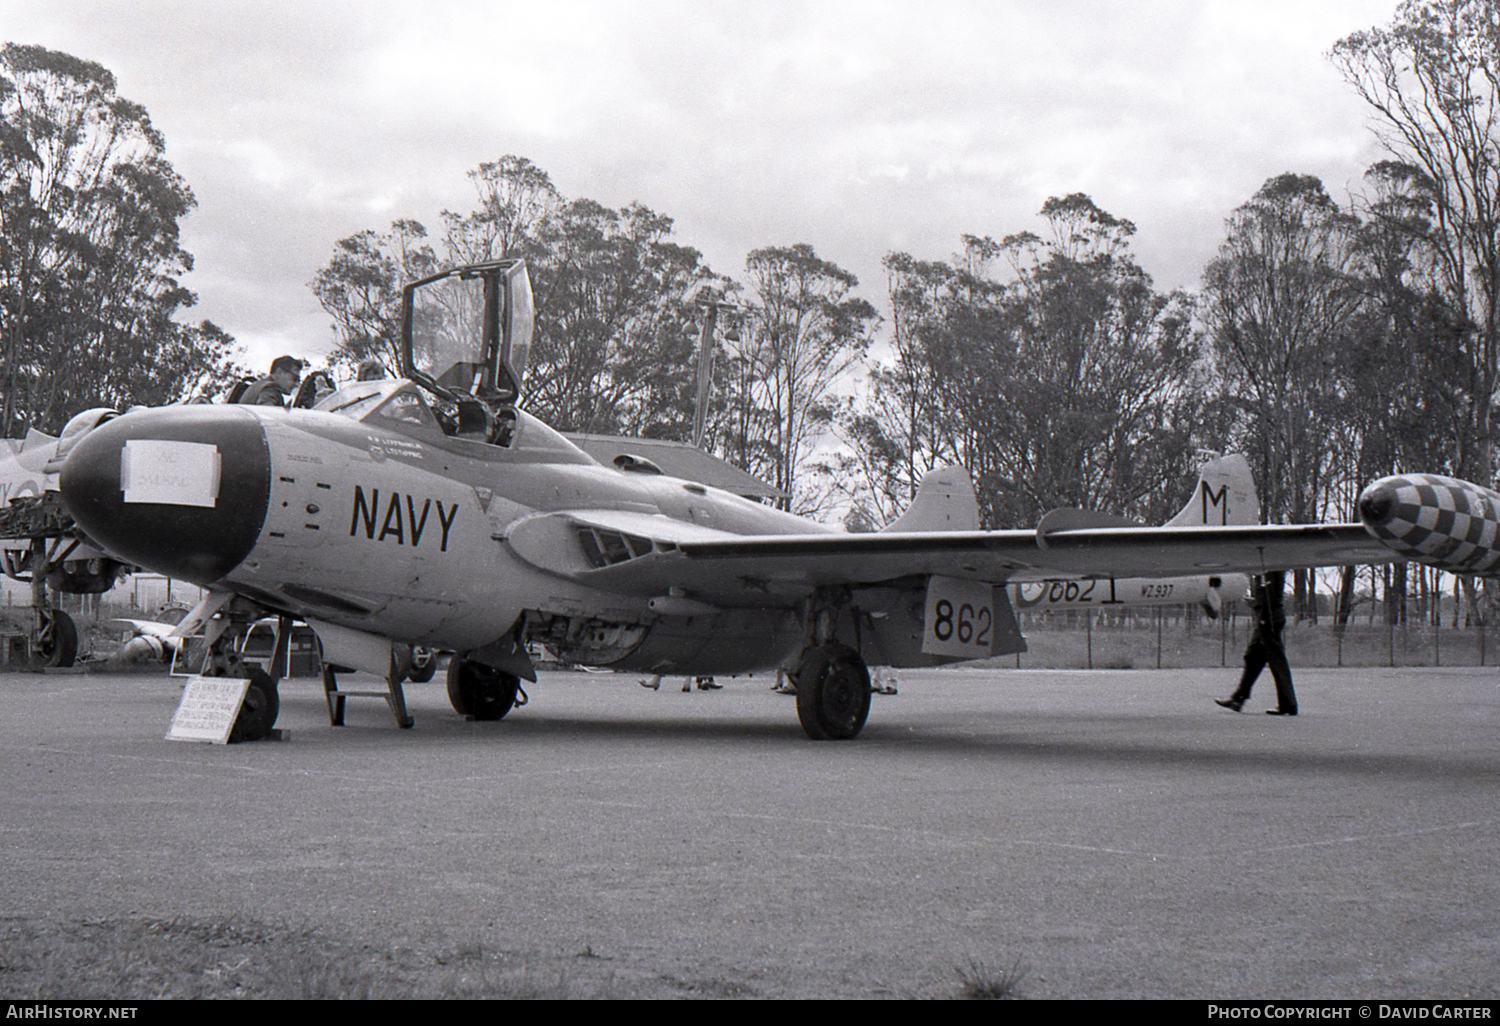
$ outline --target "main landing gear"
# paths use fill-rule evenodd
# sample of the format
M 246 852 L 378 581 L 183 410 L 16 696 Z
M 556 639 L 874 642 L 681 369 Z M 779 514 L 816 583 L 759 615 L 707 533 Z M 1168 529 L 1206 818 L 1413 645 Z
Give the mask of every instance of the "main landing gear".
M 799 719 L 807 735 L 814 740 L 841 740 L 855 738 L 864 726 L 871 704 L 871 686 L 868 668 L 857 652 L 847 646 L 834 641 L 804 649 L 795 668 L 788 675 L 796 687 L 796 700 Z
M 472 660 L 462 659 L 455 655 L 450 662 L 447 674 L 447 689 L 451 705 L 458 714 L 480 721 L 499 721 L 514 707 L 525 705 L 528 699 L 518 677 Z
M 32 646 L 33 655 L 37 663 L 44 667 L 70 667 L 74 665 L 78 650 L 78 638 L 76 626 L 71 617 L 61 608 L 37 607 L 37 625 Z

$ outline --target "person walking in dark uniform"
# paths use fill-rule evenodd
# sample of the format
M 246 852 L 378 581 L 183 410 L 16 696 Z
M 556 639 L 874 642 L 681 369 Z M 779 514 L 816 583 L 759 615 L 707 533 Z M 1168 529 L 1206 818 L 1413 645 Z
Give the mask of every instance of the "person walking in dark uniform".
M 1253 685 L 1263 668 L 1269 666 L 1277 688 L 1278 708 L 1267 710 L 1268 714 L 1294 716 L 1298 714 L 1298 705 L 1282 640 L 1285 618 L 1283 606 L 1284 573 L 1279 571 L 1251 577 L 1251 603 L 1255 618 L 1254 627 L 1244 657 L 1244 668 L 1238 688 L 1228 699 L 1215 700 L 1217 705 L 1239 712 L 1250 697 Z

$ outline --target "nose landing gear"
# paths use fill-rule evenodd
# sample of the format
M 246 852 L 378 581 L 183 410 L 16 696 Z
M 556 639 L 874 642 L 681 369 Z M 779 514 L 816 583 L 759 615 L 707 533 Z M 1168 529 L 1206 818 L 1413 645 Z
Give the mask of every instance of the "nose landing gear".
M 276 683 L 264 670 L 250 665 L 245 671 L 250 683 L 244 700 L 229 737 L 230 743 L 261 740 L 271 735 L 279 713 L 279 691 Z

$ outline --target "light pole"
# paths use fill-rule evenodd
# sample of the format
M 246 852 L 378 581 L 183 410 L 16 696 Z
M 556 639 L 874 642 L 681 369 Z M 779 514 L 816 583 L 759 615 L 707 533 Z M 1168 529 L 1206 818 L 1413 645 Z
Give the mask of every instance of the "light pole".
M 695 302 L 706 309 L 700 337 L 695 378 L 695 399 L 692 441 L 694 447 L 701 448 L 705 431 L 708 402 L 712 379 L 712 368 L 715 350 L 714 334 L 720 309 L 733 316 L 739 313 L 740 308 L 736 305 L 723 302 L 722 294 L 709 285 L 698 292 Z M 737 341 L 739 337 L 736 324 L 732 321 L 725 336 L 727 341 Z

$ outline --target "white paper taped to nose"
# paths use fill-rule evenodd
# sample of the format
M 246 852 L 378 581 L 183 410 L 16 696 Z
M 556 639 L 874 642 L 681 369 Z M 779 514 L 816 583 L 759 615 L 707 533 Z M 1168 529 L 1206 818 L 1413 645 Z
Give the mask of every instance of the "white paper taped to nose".
M 121 485 L 124 503 L 149 503 L 214 508 L 216 504 L 220 482 L 220 456 L 217 446 L 212 444 L 180 441 L 130 439 L 121 451 Z

